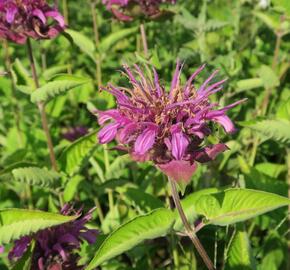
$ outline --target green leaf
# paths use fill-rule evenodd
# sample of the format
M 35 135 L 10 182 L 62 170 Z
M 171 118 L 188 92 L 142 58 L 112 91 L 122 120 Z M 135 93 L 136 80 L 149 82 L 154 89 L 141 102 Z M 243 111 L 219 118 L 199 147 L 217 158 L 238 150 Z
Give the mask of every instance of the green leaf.
M 136 27 L 131 27 L 133 28 L 128 28 L 120 30 L 111 34 L 103 39 L 100 43 L 99 48 L 98 48 L 101 53 L 105 53 L 112 48 L 115 44 L 123 39 L 124 39 L 133 34 L 137 31 L 138 28 Z
M 64 195 L 63 193 L 64 201 L 67 202 L 68 202 L 72 200 L 77 191 L 78 186 L 83 179 L 83 177 L 79 175 L 75 175 L 77 176 L 72 177 L 67 184 L 64 190 Z
M 265 12 L 260 12 L 256 11 L 252 13 L 261 20 L 271 29 L 275 32 L 279 27 L 280 23 L 279 22 L 279 18 L 276 17 L 270 14 L 266 14 Z
M 71 75 L 66 75 L 53 81 L 48 83 L 41 87 L 35 90 L 31 95 L 31 101 L 34 103 L 42 102 L 46 102 L 51 99 L 63 94 L 72 89 L 80 86 L 89 82 L 90 80 L 86 78 L 79 77 Z
M 23 236 L 31 234 L 43 229 L 62 224 L 73 220 L 77 218 L 77 216 L 65 216 L 58 214 L 51 213 L 42 211 L 31 210 L 21 209 L 4 209 L 0 211 L 0 245 L 6 244 Z
M 60 184 L 60 180 L 61 176 L 60 174 L 54 171 L 48 171 L 48 170 L 44 168 L 32 167 L 27 167 L 23 168 L 12 169 L 12 174 L 15 180 L 22 183 L 44 187 L 49 187 L 51 188 L 56 187 Z
M 254 258 L 252 254 L 249 238 L 247 232 L 241 228 L 239 228 L 236 232 L 230 246 L 229 251 L 227 255 L 228 259 L 227 264 L 225 270 L 235 269 L 236 270 L 252 270 L 256 269 Z
M 80 50 L 86 54 L 94 61 L 95 61 L 95 45 L 90 38 L 87 37 L 83 34 L 79 32 L 69 29 L 67 29 L 66 32 L 67 33 L 70 35 L 76 45 L 80 48 Z
M 125 192 L 124 195 L 128 198 L 129 198 L 128 204 L 132 204 L 136 207 L 137 207 L 142 211 L 145 213 L 158 208 L 164 207 L 164 205 L 161 200 L 160 200 L 154 196 L 143 191 L 137 188 L 132 188 L 128 187 Z
M 288 121 L 290 120 L 290 97 L 289 99 L 282 103 L 278 108 L 276 113 L 276 117 L 279 119 L 289 120 Z
M 98 266 L 104 262 L 121 254 L 131 249 L 140 243 L 147 239 L 152 239 L 163 236 L 169 231 L 174 221 L 174 215 L 170 210 L 161 208 L 154 211 L 148 214 L 139 216 L 121 226 L 110 234 L 103 243 L 97 251 L 94 258 L 87 267 L 86 270 L 90 270 L 94 269 Z
M 241 80 L 237 82 L 237 92 L 241 92 L 249 90 L 256 88 L 261 87 L 263 86 L 263 82 L 261 78 L 250 78 L 252 79 L 247 79 Z
M 48 81 L 48 80 L 52 80 L 50 79 L 60 73 L 62 73 L 66 71 L 68 67 L 67 65 L 61 65 L 59 66 L 54 66 L 45 70 L 44 71 L 42 74 L 43 78 Z
M 280 82 L 278 76 L 276 75 L 271 67 L 264 65 L 263 64 L 259 70 L 259 75 L 262 80 L 263 84 L 265 88 L 270 88 L 274 87 L 279 86 Z
M 92 133 L 80 138 L 67 147 L 62 153 L 59 159 L 60 167 L 66 172 L 71 175 L 72 174 L 80 167 L 85 157 L 87 157 L 90 152 L 94 150 L 97 145 L 97 141 L 96 136 L 97 131 L 92 132 Z
M 28 71 L 23 65 L 19 59 L 16 59 L 13 65 L 14 76 L 16 76 L 15 80 L 16 84 L 26 85 L 26 86 L 30 87 L 30 91 L 32 91 L 34 87 L 34 82 L 30 75 Z
M 246 220 L 276 209 L 280 207 L 290 205 L 290 199 L 271 193 L 248 189 L 226 189 L 225 191 L 201 196 L 195 205 L 196 213 L 203 215 L 206 219 L 205 223 L 217 225 L 225 226 Z
M 192 225 L 196 219 L 197 219 L 198 215 L 195 210 L 195 206 L 200 197 L 207 194 L 216 193 L 220 191 L 220 189 L 216 188 L 211 188 L 207 189 L 204 189 L 193 193 L 186 197 L 185 199 L 181 200 L 182 207 L 188 220 Z M 176 221 L 174 225 L 174 230 L 178 231 L 183 230 L 184 226 L 180 218 L 177 210 L 175 210 L 175 217 Z
M 278 142 L 289 144 L 290 142 L 290 121 L 282 120 L 262 120 L 260 121 L 255 121 L 248 123 L 244 122 L 244 123 L 239 122 L 244 126 L 246 126 L 256 131 L 267 138 L 270 139 L 274 140 Z

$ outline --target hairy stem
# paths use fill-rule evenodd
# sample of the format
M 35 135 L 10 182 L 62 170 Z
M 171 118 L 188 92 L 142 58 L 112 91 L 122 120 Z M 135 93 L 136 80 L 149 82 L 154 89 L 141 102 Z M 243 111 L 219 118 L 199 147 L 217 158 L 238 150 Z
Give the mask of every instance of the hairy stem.
M 144 23 L 141 23 L 140 28 L 141 37 L 143 46 L 144 54 L 147 59 L 148 56 L 148 46 L 146 33 Z
M 179 196 L 177 189 L 176 184 L 173 180 L 169 178 L 169 181 L 171 186 L 171 190 L 174 202 L 177 209 L 180 217 L 185 228 L 185 231 L 187 235 L 191 240 L 198 252 L 205 264 L 209 270 L 214 270 L 215 268 L 212 262 L 204 248 L 194 232 L 194 230 L 188 221 L 181 204 Z
M 47 142 L 51 164 L 52 168 L 56 171 L 57 171 L 57 165 L 52 141 L 49 130 L 47 118 L 45 110 L 45 105 L 43 102 L 39 102 L 37 105 L 40 113 L 42 125 L 43 130 L 44 130 Z M 30 40 L 28 38 L 27 43 L 28 53 L 29 57 L 32 74 L 36 89 L 40 87 L 40 86 L 37 74 L 33 55 L 33 52 Z

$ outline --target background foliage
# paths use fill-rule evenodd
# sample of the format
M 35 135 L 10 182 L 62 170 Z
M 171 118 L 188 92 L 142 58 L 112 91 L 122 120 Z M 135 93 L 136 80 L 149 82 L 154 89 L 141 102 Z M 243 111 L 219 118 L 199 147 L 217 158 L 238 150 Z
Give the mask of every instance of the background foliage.
M 62 0 L 60 4 L 69 26 L 68 35 L 63 35 L 54 40 L 33 43 L 38 72 L 41 76 L 41 88 L 33 92 L 33 85 L 25 46 L 2 43 L 0 69 L 4 71 L 9 64 L 7 55 L 10 55 L 13 72 L 13 82 L 6 76 L 0 78 L 0 209 L 16 208 L 35 209 L 56 213 L 62 204 L 66 202 L 84 205 L 85 209 L 98 206 L 91 226 L 99 228 L 102 232 L 95 247 L 83 246 L 81 252 L 84 262 L 91 262 L 88 269 L 101 265 L 101 269 L 203 269 L 203 264 L 195 254 L 187 238 L 180 233 L 183 229 L 176 213 L 168 209 L 172 204 L 166 179 L 150 164 L 136 164 L 126 156 L 96 143 L 97 122 L 90 111 L 114 107 L 114 98 L 97 89 L 108 82 L 120 85 L 127 84 L 119 71 L 122 64 L 154 64 L 165 83 L 169 85 L 177 57 L 184 62 L 183 81 L 203 62 L 207 63 L 206 71 L 196 83 L 200 83 L 214 69 L 220 69 L 219 77 L 228 77 L 227 84 L 222 94 L 218 93 L 215 98 L 223 105 L 247 97 L 247 103 L 234 109 L 228 114 L 235 121 L 239 130 L 234 136 L 226 137 L 220 131 L 220 136 L 231 149 L 206 166 L 200 166 L 185 191 L 183 204 L 189 219 L 193 222 L 201 217 L 206 218 L 207 225 L 197 233 L 219 269 L 255 269 L 264 270 L 287 269 L 289 242 L 288 209 L 283 207 L 269 213 L 267 211 L 289 204 L 287 198 L 290 167 L 290 105 L 289 62 L 290 3 L 284 0 L 261 1 L 234 0 L 202 1 L 178 1 L 177 5 L 169 7 L 172 13 L 161 20 L 145 22 L 149 48 L 149 57 L 144 56 L 139 31 L 139 22 L 123 23 L 116 21 L 100 2 L 95 5 L 88 1 L 70 1 Z M 3 209 L 0 213 L 0 244 L 5 244 L 22 235 L 36 231 L 42 228 L 66 222 L 61 216 L 52 214 L 26 213 L 19 231 L 19 210 L 11 210 L 9 220 L 5 219 L 6 213 Z M 45 140 L 35 102 L 46 102 L 50 127 L 60 172 L 51 172 Z M 83 126 L 89 128 L 90 133 L 71 143 L 63 138 L 63 134 L 67 129 L 76 126 Z M 9 269 L 7 258 L 8 244 L 0 258 L 0 269 Z M 98 33 L 94 31 L 92 14 L 96 15 Z M 31 224 L 32 219 L 34 224 L 29 231 L 24 223 Z M 237 188 L 255 189 L 259 191 L 243 190 Z M 239 214 L 242 208 L 245 214 Z M 261 191 L 273 193 L 269 195 Z M 223 204 L 219 204 L 221 196 Z

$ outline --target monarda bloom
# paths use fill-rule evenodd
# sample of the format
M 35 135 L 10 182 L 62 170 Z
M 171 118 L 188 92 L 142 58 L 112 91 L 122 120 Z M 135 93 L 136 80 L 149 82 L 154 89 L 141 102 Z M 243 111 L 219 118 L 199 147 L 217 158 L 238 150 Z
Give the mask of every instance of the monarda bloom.
M 95 230 L 86 228 L 85 224 L 92 218 L 92 213 L 94 209 L 91 210 L 91 211 L 75 220 L 58 226 L 53 227 L 40 231 L 33 235 L 29 236 L 25 236 L 16 241 L 14 246 L 9 255 L 10 260 L 18 259 L 22 257 L 33 239 L 35 242 L 35 246 L 33 252 L 32 264 L 31 269 L 36 270 L 79 270 L 84 268 L 83 266 L 79 266 L 78 263 L 80 256 L 76 253 L 80 248 L 81 242 L 85 240 L 91 245 L 95 242 L 98 232 Z M 64 215 L 81 215 L 81 210 L 74 212 L 70 206 L 66 205 L 60 212 Z
M 60 32 L 64 30 L 65 26 L 64 18 L 62 16 L 57 10 L 56 8 L 50 7 L 48 3 L 44 0 L 0 0 L 0 37 L 14 42 L 20 44 L 25 43 L 28 37 L 35 39 L 49 39 L 57 36 Z
M 117 149 L 126 150 L 134 160 L 141 162 L 150 160 L 169 177 L 177 181 L 189 181 L 197 166 L 197 162 L 204 163 L 212 160 L 220 153 L 226 150 L 227 146 L 222 143 L 208 145 L 206 138 L 214 132 L 213 122 L 221 125 L 227 134 L 235 131 L 234 125 L 226 114 L 229 109 L 244 101 L 241 100 L 218 110 L 218 103 L 210 103 L 209 96 L 221 90 L 224 80 L 209 84 L 218 72 L 214 71 L 201 85 L 197 90 L 194 85 L 194 79 L 204 69 L 205 64 L 195 71 L 184 85 L 180 85 L 181 65 L 177 63 L 176 69 L 168 92 L 160 82 L 157 73 L 154 68 L 152 79 L 146 76 L 136 64 L 133 71 L 126 66 L 124 68 L 132 86 L 130 89 L 111 85 L 104 89 L 115 96 L 117 101 L 117 109 L 97 112 L 99 124 L 105 126 L 98 132 L 98 139 L 101 144 L 109 143 L 115 139 L 118 143 Z
M 103 4 L 105 4 L 108 10 L 109 10 L 113 13 L 116 18 L 122 21 L 130 21 L 134 19 L 134 17 L 139 16 L 143 16 L 149 18 L 155 18 L 160 16 L 161 15 L 160 6 L 162 3 L 166 3 L 175 4 L 177 0 L 103 0 Z

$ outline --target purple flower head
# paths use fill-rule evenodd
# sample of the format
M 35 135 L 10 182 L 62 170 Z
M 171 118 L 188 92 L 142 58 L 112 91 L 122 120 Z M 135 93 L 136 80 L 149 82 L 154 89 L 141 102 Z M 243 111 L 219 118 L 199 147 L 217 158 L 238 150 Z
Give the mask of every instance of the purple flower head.
M 108 143 L 116 139 L 119 144 L 118 148 L 125 148 L 134 160 L 141 162 L 151 160 L 162 171 L 170 177 L 177 181 L 189 181 L 197 166 L 197 162 L 203 163 L 211 161 L 220 153 L 227 149 L 226 145 L 221 143 L 207 146 L 206 137 L 214 132 L 209 123 L 214 122 L 222 126 L 227 134 L 235 131 L 234 125 L 226 114 L 229 109 L 244 101 L 242 100 L 222 108 L 215 108 L 219 106 L 210 102 L 209 96 L 221 90 L 224 80 L 209 84 L 218 71 L 216 71 L 196 89 L 193 82 L 197 75 L 204 69 L 205 65 L 198 68 L 184 85 L 180 85 L 181 66 L 178 61 L 169 92 L 160 82 L 157 72 L 153 68 L 153 78 L 149 79 L 136 64 L 133 70 L 126 66 L 124 68 L 131 85 L 131 89 L 109 85 L 105 90 L 115 96 L 117 101 L 117 109 L 97 112 L 99 124 L 104 127 L 98 133 L 99 143 Z
M 38 270 L 42 270 L 46 269 L 51 270 L 55 270 L 59 269 L 66 270 L 74 270 L 83 269 L 83 267 L 78 266 L 79 256 L 76 252 L 80 247 L 81 242 L 85 240 L 91 245 L 95 242 L 98 232 L 97 230 L 90 229 L 86 228 L 86 224 L 92 217 L 93 208 L 86 214 L 81 216 L 82 209 L 76 212 L 69 205 L 65 205 L 61 211 L 61 214 L 66 215 L 81 215 L 80 217 L 76 220 L 40 231 L 33 235 L 29 236 L 25 236 L 16 241 L 13 248 L 10 252 L 8 256 L 10 260 L 21 258 L 24 254 L 33 239 L 35 242 L 35 246 L 33 252 L 32 269 Z
M 48 39 L 56 37 L 65 27 L 64 19 L 57 9 L 49 6 L 46 0 L 0 0 L 0 38 L 4 38 L 19 44 L 25 43 L 27 38 L 30 37 L 34 39 Z
M 118 20 L 123 21 L 132 21 L 136 15 L 140 15 L 151 18 L 157 17 L 161 14 L 160 10 L 160 6 L 162 3 L 166 3 L 175 4 L 177 0 L 102 0 L 103 4 L 106 5 L 107 9 L 111 11 Z
M 88 129 L 86 127 L 82 126 L 75 126 L 77 127 L 72 127 L 67 129 L 63 134 L 62 132 L 62 137 L 67 140 L 72 142 L 87 134 L 88 133 Z
M 3 253 L 5 252 L 3 251 L 5 251 L 3 246 L 0 246 L 0 254 Z

